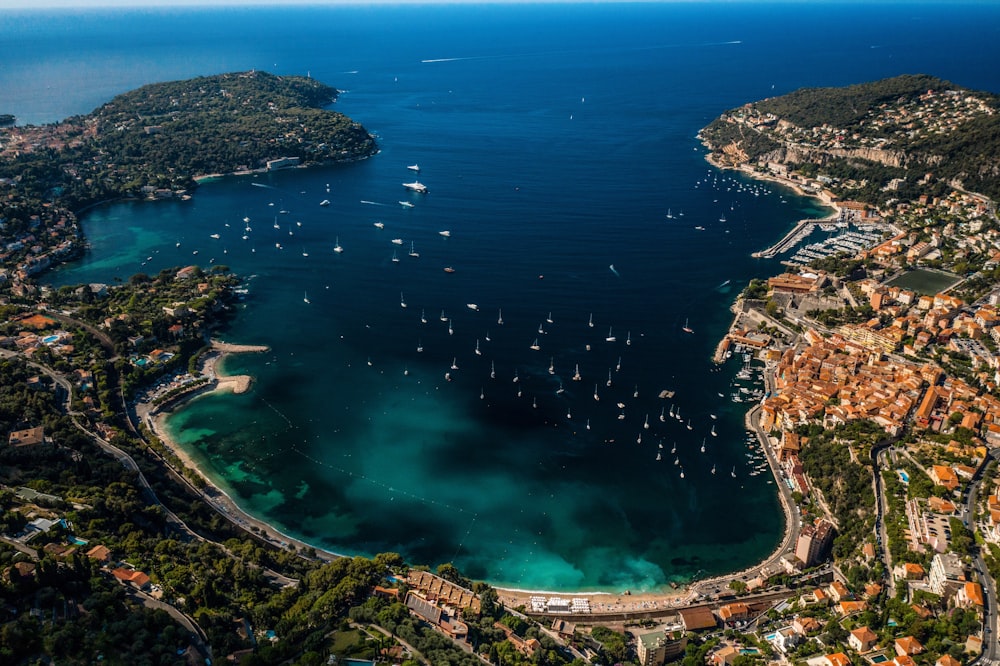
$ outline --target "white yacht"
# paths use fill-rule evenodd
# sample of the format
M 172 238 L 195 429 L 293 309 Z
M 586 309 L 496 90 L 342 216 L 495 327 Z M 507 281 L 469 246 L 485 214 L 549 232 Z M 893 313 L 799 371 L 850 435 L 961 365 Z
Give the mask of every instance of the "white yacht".
M 343 248 L 342 247 L 339 243 L 339 237 L 336 237 L 335 244 L 333 251 L 337 253 L 341 253 L 343 252 Z
M 419 193 L 425 193 L 428 191 L 426 186 L 418 181 L 415 181 L 410 183 L 402 183 L 403 187 L 411 191 Z

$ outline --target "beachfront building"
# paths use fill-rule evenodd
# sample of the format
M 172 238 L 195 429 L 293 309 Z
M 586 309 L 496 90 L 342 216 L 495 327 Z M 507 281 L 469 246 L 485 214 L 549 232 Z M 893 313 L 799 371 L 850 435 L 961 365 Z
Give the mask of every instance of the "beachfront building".
M 824 558 L 834 537 L 834 529 L 832 524 L 819 518 L 814 524 L 803 526 L 796 544 L 795 555 L 804 568 L 814 566 Z
M 681 632 L 655 631 L 637 635 L 636 647 L 638 659 L 638 663 L 642 666 L 658 666 L 683 654 L 689 639 Z

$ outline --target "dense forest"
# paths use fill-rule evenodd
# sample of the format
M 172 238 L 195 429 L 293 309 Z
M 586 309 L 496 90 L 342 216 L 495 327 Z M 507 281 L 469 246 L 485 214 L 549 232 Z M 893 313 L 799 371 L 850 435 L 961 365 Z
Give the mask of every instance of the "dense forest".
M 0 161 L 0 177 L 17 182 L 21 196 L 60 203 L 73 210 L 107 198 L 148 195 L 144 188 L 180 190 L 195 187 L 193 176 L 263 168 L 268 160 L 295 156 L 305 163 L 348 161 L 369 157 L 378 150 L 374 139 L 362 126 L 342 114 L 323 108 L 336 99 L 336 89 L 305 77 L 284 77 L 253 71 L 148 85 L 121 95 L 87 115 L 76 116 L 56 125 L 7 129 L 24 138 L 28 150 L 8 151 Z

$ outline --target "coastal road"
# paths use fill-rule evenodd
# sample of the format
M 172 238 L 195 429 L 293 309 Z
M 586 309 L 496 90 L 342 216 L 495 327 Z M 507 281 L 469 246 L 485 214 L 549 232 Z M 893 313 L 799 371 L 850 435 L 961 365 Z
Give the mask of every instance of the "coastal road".
M 973 574 L 982 586 L 984 598 L 984 624 L 983 649 L 978 664 L 995 664 L 1000 655 L 1000 644 L 998 644 L 997 627 L 998 612 L 996 582 L 989 574 L 982 556 L 982 549 L 978 547 L 974 550 L 972 560 L 974 569 Z M 965 501 L 961 508 L 961 517 L 966 527 L 975 530 L 974 516 L 978 500 L 978 495 L 985 471 L 990 463 L 1000 459 L 1000 449 L 993 449 L 975 472 L 965 494 Z
M 895 578 L 892 573 L 892 562 L 885 522 L 885 518 L 889 511 L 888 500 L 884 491 L 881 472 L 891 446 L 891 442 L 875 444 L 870 452 L 873 470 L 873 485 L 876 503 L 876 556 L 882 560 L 885 572 L 885 582 L 888 586 L 888 597 L 895 597 Z

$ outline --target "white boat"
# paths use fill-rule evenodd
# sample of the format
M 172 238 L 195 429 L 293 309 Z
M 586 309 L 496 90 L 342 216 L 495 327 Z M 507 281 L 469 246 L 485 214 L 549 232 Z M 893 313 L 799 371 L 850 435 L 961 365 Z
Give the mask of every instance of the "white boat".
M 645 419 L 643 426 L 643 428 L 648 430 L 650 427 L 648 416 L 648 414 L 646 414 Z
M 552 324 L 553 322 L 551 311 L 547 314 L 546 322 Z
M 673 219 L 674 216 L 673 215 L 671 211 L 672 210 L 668 208 L 668 213 L 667 211 L 666 218 L 669 219 Z
M 212 234 L 209 236 L 214 239 L 218 239 L 220 238 L 220 234 L 216 233 Z
M 598 386 L 596 383 L 593 396 L 595 401 L 599 401 Z
M 661 408 L 661 413 L 659 419 L 661 422 L 665 422 L 665 406 Z
M 445 312 L 446 311 L 442 310 L 439 319 L 443 322 L 447 322 L 448 318 L 446 317 Z
M 612 386 L 612 381 L 611 370 L 609 369 L 607 382 L 606 383 L 607 386 L 610 387 Z
M 419 257 L 419 253 L 417 253 L 414 249 L 414 244 L 411 240 L 411 247 L 408 256 L 416 258 L 417 257 Z
M 637 437 L 636 443 L 639 444 L 641 444 L 642 440 L 642 435 L 640 432 L 639 435 Z
M 594 327 L 593 320 L 593 316 L 591 312 L 590 317 L 588 323 L 588 327 L 592 328 Z
M 713 436 L 717 436 L 716 429 L 715 431 L 715 426 L 713 423 L 710 434 Z
M 477 304 L 473 303 L 467 303 L 467 308 L 473 311 L 479 311 L 479 307 Z
M 310 255 L 304 250 L 303 249 L 302 255 L 303 257 L 307 257 Z M 224 253 L 227 253 L 225 250 Z
M 503 325 L 502 310 L 498 310 L 498 319 L 497 321 L 498 325 Z
M 413 208 L 414 204 L 410 202 L 406 201 L 399 201 L 398 203 L 405 208 Z
M 690 334 L 693 334 L 693 330 L 689 327 L 689 321 L 686 317 L 685 324 L 682 328 L 683 331 Z
M 339 236 L 337 236 L 335 242 L 335 247 L 334 245 L 333 251 L 337 253 L 341 253 L 343 252 L 343 248 L 342 247 L 339 243 Z
M 571 411 L 568 407 L 566 417 L 569 420 L 573 419 L 572 418 Z
M 403 187 L 411 191 L 419 193 L 425 193 L 428 191 L 426 186 L 418 181 L 415 181 L 410 183 L 402 183 Z
M 490 377 L 491 379 L 495 379 L 496 375 L 494 362 L 491 361 L 491 368 Z
M 453 370 L 457 370 L 458 369 L 457 362 L 457 357 L 453 357 L 453 361 L 451 365 L 451 369 Z
M 303 302 L 307 304 L 310 304 L 310 301 L 306 292 L 305 294 L 304 292 Z
M 451 319 L 449 319 L 448 322 L 448 333 L 449 335 L 453 335 L 453 328 Z
M 627 334 L 627 336 L 625 344 L 630 346 L 631 345 L 630 330 Z
M 551 375 L 555 375 L 554 362 L 554 357 L 550 357 L 550 365 L 548 369 L 548 373 Z
M 706 451 L 706 445 L 705 440 L 703 437 L 703 442 L 701 446 L 700 452 L 703 453 L 707 452 Z
M 401 245 L 403 244 L 403 240 L 399 238 L 391 239 L 391 243 L 397 245 Z
M 451 232 L 448 230 L 443 230 L 438 232 L 440 236 L 445 237 L 447 238 L 451 236 Z
M 658 451 L 656 458 L 657 461 L 660 461 L 662 458 L 662 456 L 660 452 Z
M 716 466 L 714 463 L 711 469 L 711 474 L 716 474 Z
M 606 336 L 606 341 L 609 342 L 615 342 L 617 338 L 613 335 L 612 328 L 609 327 L 609 332 L 607 338 Z
M 419 165 L 413 164 L 415 165 L 410 165 L 406 167 L 408 169 L 417 172 L 421 171 Z
M 572 378 L 575 381 L 580 381 L 582 378 L 579 371 L 579 367 L 577 363 L 575 367 L 575 372 Z
M 479 340 L 477 339 L 476 341 L 475 350 L 474 350 L 476 355 L 481 355 L 482 353 L 479 347 Z
M 621 368 L 621 357 L 619 357 L 614 371 L 619 372 Z
M 734 478 L 736 477 L 735 470 L 735 466 L 733 466 L 731 473 L 731 477 Z
M 394 251 L 392 258 L 392 262 L 395 263 L 399 263 L 400 260 L 399 259 L 396 252 Z
M 519 382 L 519 378 L 516 368 L 515 371 L 513 379 L 513 383 L 517 383 Z
M 530 346 L 530 349 L 537 351 L 541 349 L 538 343 L 538 339 L 536 338 Z
M 586 424 L 586 430 L 591 430 L 590 421 L 588 417 Z
M 373 223 L 373 227 L 374 226 L 379 229 L 384 229 L 384 223 L 380 221 Z
M 686 426 L 688 430 L 692 430 L 693 429 L 689 418 L 686 425 Z
M 324 207 L 330 205 L 330 201 L 327 199 L 323 199 L 319 204 L 319 205 Z
M 724 214 L 722 214 L 719 219 L 720 222 L 725 223 L 726 221 Z
M 406 309 L 407 305 L 404 299 L 403 293 L 401 291 L 400 298 L 400 307 Z

